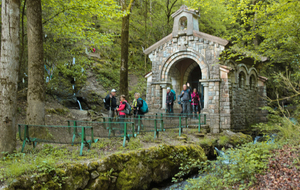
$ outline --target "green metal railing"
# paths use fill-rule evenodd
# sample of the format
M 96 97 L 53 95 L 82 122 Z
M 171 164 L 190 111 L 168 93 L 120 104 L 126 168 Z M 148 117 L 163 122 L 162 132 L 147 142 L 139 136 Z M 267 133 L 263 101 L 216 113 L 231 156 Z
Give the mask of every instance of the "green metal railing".
M 81 144 L 80 153 L 81 156 L 83 153 L 83 149 L 86 145 L 87 146 L 89 151 L 91 147 L 91 143 L 97 142 L 97 138 L 95 141 L 94 138 L 93 131 L 93 127 L 89 126 L 79 126 L 74 128 L 78 129 L 77 128 L 81 129 L 81 134 L 78 139 L 73 138 L 72 140 L 73 134 L 69 132 L 71 128 L 70 126 L 66 126 L 44 125 L 32 125 L 18 124 L 19 137 L 22 142 L 23 140 L 22 148 L 21 152 L 23 152 L 26 144 L 33 144 L 33 148 L 35 148 L 38 142 L 50 143 L 65 144 Z M 88 130 L 91 135 L 90 136 L 90 140 L 87 140 L 86 131 L 87 133 Z
M 137 135 L 146 132 L 154 132 L 154 138 L 158 138 L 159 137 L 159 133 L 160 131 L 164 131 L 163 124 L 163 120 L 161 119 L 143 118 L 145 117 L 138 115 L 140 116 L 133 117 L 121 118 L 103 118 L 104 121 L 110 121 L 110 122 L 114 121 L 123 122 L 121 121 L 128 122 L 133 122 L 135 126 L 135 131 Z
M 122 137 L 123 139 L 123 146 L 124 148 L 126 144 L 126 140 L 129 141 L 131 137 L 135 137 L 136 136 L 134 128 L 134 123 L 132 122 L 116 122 L 111 119 L 107 120 L 109 121 L 100 122 L 96 121 L 88 121 L 72 120 L 68 120 L 68 126 L 75 127 L 73 130 L 73 139 L 77 136 L 81 135 L 78 133 L 77 128 L 78 126 L 87 125 L 92 126 L 94 130 L 94 136 L 98 138 Z M 85 134 L 88 135 L 90 134 Z
M 199 134 L 201 130 L 201 125 L 206 125 L 206 114 L 197 114 L 193 113 L 189 114 L 181 113 L 161 113 L 157 115 L 160 115 L 160 117 L 169 116 L 173 116 L 177 117 L 184 116 L 185 118 L 185 123 L 187 127 L 190 125 L 198 125 L 198 130 Z
M 161 121 L 162 121 L 160 128 L 164 130 L 164 131 L 168 129 L 174 129 L 178 128 L 179 132 L 179 136 L 181 136 L 183 129 L 188 127 L 187 124 L 187 118 L 186 116 L 182 116 L 164 115 L 156 114 L 150 115 L 146 114 L 148 115 L 141 116 L 144 118 L 149 119 L 158 119 Z

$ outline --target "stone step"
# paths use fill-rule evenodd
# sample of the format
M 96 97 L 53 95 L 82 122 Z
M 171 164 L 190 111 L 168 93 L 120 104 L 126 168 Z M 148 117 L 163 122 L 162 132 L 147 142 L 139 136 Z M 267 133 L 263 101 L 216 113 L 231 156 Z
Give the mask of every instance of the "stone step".
M 198 128 L 198 125 L 193 124 L 189 124 L 188 127 L 189 128 Z M 209 129 L 209 125 L 201 125 L 201 128 Z

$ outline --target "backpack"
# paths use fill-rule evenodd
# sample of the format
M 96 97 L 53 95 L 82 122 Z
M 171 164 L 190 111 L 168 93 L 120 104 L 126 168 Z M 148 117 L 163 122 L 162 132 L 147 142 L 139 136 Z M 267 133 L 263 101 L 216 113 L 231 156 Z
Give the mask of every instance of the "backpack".
M 181 103 L 181 99 L 179 94 L 178 96 L 178 103 L 180 106 Z
M 140 98 L 143 102 L 143 104 L 141 108 L 139 109 L 144 113 L 148 113 L 149 109 L 148 111 L 148 106 L 145 100 L 144 100 Z
M 173 93 L 174 97 L 174 102 L 176 99 L 176 94 L 174 90 L 172 88 L 171 91 Z
M 125 102 L 126 105 L 124 110 L 123 113 L 125 113 L 127 115 L 131 115 L 131 109 L 132 111 L 130 104 L 127 102 Z

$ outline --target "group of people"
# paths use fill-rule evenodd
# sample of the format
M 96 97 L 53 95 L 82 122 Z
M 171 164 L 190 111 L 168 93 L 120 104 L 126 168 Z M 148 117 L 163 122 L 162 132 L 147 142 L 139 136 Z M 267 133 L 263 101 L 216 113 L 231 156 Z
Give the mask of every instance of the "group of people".
M 119 105 L 117 103 L 116 94 L 116 90 L 112 89 L 110 94 L 109 94 L 104 98 L 105 107 L 108 111 L 108 117 L 113 118 L 117 112 L 120 120 L 118 121 L 123 121 L 127 114 L 132 110 L 135 117 L 142 117 L 147 111 L 143 108 L 146 103 L 141 97 L 139 93 L 134 93 L 134 99 L 131 105 L 127 102 L 125 95 L 121 95 Z M 183 85 L 183 89 L 181 93 L 178 97 L 178 102 L 181 106 L 182 110 L 181 113 L 189 114 L 193 113 L 198 115 L 201 110 L 201 105 L 200 96 L 196 88 L 192 90 L 188 82 L 186 85 Z M 168 87 L 167 90 L 166 100 L 167 112 L 170 113 L 174 113 L 173 108 L 174 103 L 176 99 L 175 91 Z M 148 106 L 146 104 L 147 108 L 148 110 Z
M 183 89 L 181 93 L 178 97 L 178 102 L 181 106 L 182 110 L 181 113 L 189 114 L 193 113 L 198 115 L 201 110 L 201 105 L 200 96 L 196 88 L 193 89 L 193 93 L 189 83 L 185 84 L 187 85 L 183 85 Z M 167 111 L 169 113 L 174 113 L 173 108 L 174 103 L 176 98 L 174 97 L 176 96 L 173 90 L 169 87 L 167 89 L 166 101 Z
M 109 94 L 105 97 L 104 102 L 105 107 L 108 111 L 108 117 L 114 118 L 112 117 L 114 117 L 117 112 L 121 121 L 123 119 L 125 118 L 127 114 L 125 111 L 125 110 L 129 108 L 127 107 L 128 103 L 125 95 L 121 95 L 119 105 L 117 103 L 116 94 L 116 90 L 114 89 L 112 89 L 110 94 Z M 144 100 L 140 98 L 140 94 L 139 93 L 135 93 L 134 95 L 134 99 L 129 109 L 132 109 L 134 117 L 135 116 L 142 116 L 145 114 L 142 110 L 141 107 L 142 109 Z

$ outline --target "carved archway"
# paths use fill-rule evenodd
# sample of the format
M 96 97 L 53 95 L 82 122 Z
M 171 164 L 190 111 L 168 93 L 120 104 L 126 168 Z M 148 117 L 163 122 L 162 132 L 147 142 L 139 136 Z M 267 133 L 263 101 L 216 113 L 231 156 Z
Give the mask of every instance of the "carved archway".
M 193 59 L 200 68 L 202 73 L 202 79 L 209 79 L 209 68 L 204 57 L 200 54 L 196 52 L 190 50 L 188 51 L 181 51 L 177 52 L 172 55 L 168 57 L 164 64 L 163 63 L 162 70 L 160 76 L 160 80 L 162 81 L 169 82 L 167 81 L 168 77 L 170 68 L 179 61 L 183 59 Z

